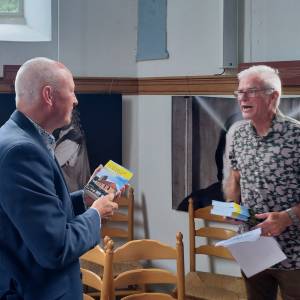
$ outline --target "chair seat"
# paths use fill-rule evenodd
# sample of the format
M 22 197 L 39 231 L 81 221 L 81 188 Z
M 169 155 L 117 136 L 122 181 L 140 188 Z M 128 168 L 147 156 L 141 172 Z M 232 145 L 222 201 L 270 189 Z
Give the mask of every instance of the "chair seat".
M 139 263 L 135 261 L 131 261 L 133 262 L 129 262 L 115 263 L 113 265 L 113 277 L 115 277 L 119 275 L 120 273 L 131 270 L 143 268 L 143 266 Z M 82 267 L 91 271 L 95 273 L 101 277 L 103 276 L 103 266 L 98 265 L 87 261 L 81 260 L 80 263 L 81 267 Z
M 209 273 L 207 272 L 191 272 L 186 275 L 186 296 L 206 300 L 247 300 L 246 291 L 244 282 L 242 278 L 226 275 Z

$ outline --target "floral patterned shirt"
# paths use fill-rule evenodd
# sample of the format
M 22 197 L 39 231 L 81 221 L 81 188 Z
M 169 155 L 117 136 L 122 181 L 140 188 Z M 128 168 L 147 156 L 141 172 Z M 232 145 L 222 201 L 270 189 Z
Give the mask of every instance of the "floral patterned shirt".
M 262 137 L 257 134 L 255 129 L 250 121 L 241 123 L 234 131 L 232 144 L 230 146 L 229 157 L 232 169 L 240 171 L 240 177 L 241 199 L 242 204 L 250 208 L 256 213 L 282 211 L 300 203 L 300 122 L 286 116 L 278 111 L 273 120 L 267 135 Z M 277 240 L 288 259 L 274 266 L 274 268 L 291 270 L 296 269 L 300 269 L 300 227 L 291 224 L 283 233 L 276 237 Z M 246 224 L 242 226 L 241 231 L 249 230 Z

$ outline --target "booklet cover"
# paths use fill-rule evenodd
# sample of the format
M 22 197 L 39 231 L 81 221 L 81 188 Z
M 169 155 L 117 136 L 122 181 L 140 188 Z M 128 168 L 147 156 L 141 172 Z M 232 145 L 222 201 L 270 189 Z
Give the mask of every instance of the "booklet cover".
M 256 219 L 253 212 L 249 209 L 246 207 L 233 202 L 226 202 L 214 200 L 212 200 L 212 205 L 211 214 L 218 215 L 226 217 L 228 217 L 242 221 L 253 224 L 251 225 L 253 226 L 260 222 Z
M 93 199 L 96 199 L 100 197 L 109 193 L 114 193 L 121 189 L 132 177 L 133 173 L 127 169 L 120 165 L 110 160 L 104 167 L 100 169 L 84 188 L 86 194 Z
M 221 241 L 215 244 L 219 246 L 227 247 L 247 277 L 250 277 L 286 259 L 286 255 L 282 251 L 277 241 L 273 237 L 269 237 L 261 236 L 261 228 L 260 228 L 235 236 L 227 240 Z

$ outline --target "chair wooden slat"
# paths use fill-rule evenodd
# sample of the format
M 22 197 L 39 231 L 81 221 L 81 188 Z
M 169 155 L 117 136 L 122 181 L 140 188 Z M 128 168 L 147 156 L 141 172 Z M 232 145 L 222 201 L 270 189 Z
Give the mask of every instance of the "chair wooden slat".
M 198 236 L 205 237 L 213 239 L 223 240 L 228 239 L 236 235 L 237 234 L 236 231 L 228 229 L 212 227 L 204 227 L 200 228 L 195 231 L 195 235 Z
M 150 294 L 144 293 L 140 294 L 138 294 L 127 296 L 122 298 L 122 300 L 174 300 L 174 299 L 171 295 L 159 293 L 152 293 Z
M 128 261 L 128 256 L 133 260 L 141 260 L 148 259 L 152 260 L 157 259 L 176 259 L 177 255 L 176 249 L 169 246 L 160 242 L 153 240 L 134 240 L 129 243 L 127 243 L 115 250 L 114 257 L 114 262 Z
M 203 245 L 196 248 L 195 251 L 196 254 L 201 254 L 218 257 L 231 260 L 235 260 L 234 259 L 229 250 L 224 247 L 217 247 L 210 245 Z

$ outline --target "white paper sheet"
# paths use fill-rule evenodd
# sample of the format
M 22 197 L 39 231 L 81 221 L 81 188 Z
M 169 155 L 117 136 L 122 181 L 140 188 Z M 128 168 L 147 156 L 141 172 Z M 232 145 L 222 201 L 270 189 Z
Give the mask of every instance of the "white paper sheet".
M 261 229 L 259 228 L 234 237 L 230 239 L 216 243 L 216 246 L 222 246 L 227 247 L 230 251 L 232 255 L 236 260 L 247 277 L 250 277 L 280 262 L 286 259 L 286 255 L 282 251 L 280 247 L 275 238 L 271 237 L 267 237 L 261 236 Z

